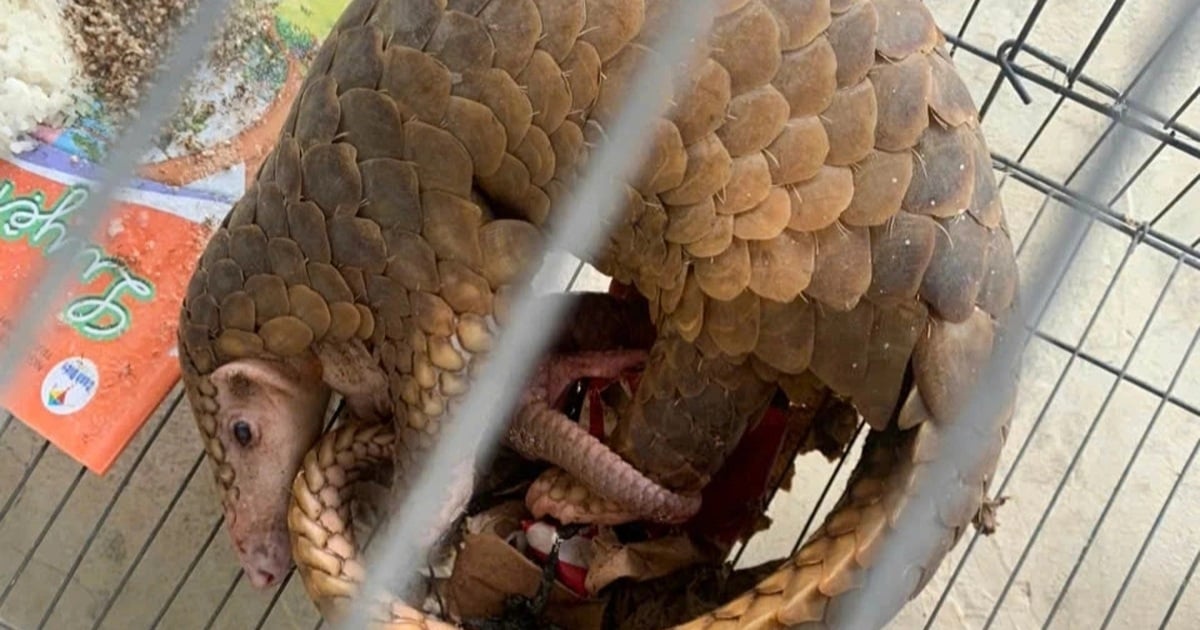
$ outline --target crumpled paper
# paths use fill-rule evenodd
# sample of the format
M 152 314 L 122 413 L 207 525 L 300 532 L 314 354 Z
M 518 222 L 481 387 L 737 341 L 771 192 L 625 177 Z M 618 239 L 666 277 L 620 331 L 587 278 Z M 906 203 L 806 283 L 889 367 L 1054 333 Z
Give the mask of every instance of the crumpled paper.
M 602 528 L 592 542 L 592 557 L 585 583 L 588 592 L 595 593 L 619 579 L 628 578 L 634 581 L 643 581 L 661 577 L 696 564 L 713 559 L 698 547 L 685 535 L 677 535 L 630 543 L 621 543 L 611 528 Z

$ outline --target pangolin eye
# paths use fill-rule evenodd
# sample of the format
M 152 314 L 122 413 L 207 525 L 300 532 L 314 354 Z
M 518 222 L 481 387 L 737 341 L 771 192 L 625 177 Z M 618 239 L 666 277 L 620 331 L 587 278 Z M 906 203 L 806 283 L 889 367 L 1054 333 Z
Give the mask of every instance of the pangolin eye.
M 233 434 L 235 438 L 242 447 L 248 446 L 252 438 L 252 432 L 249 424 L 244 421 L 239 420 L 234 423 L 232 427 Z

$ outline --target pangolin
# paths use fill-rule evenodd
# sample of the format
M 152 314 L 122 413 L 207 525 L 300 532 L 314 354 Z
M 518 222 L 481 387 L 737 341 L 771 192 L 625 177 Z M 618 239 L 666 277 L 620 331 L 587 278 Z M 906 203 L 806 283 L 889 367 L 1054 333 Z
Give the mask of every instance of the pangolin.
M 700 492 L 778 390 L 798 397 L 814 380 L 854 406 L 873 430 L 847 489 L 826 520 L 797 553 L 746 593 L 690 622 L 687 627 L 837 626 L 839 604 L 876 553 L 992 349 L 1015 300 L 1018 280 L 1014 254 L 977 111 L 930 12 L 919 0 L 720 0 L 716 18 L 654 130 L 649 156 L 623 187 L 623 214 L 592 265 L 642 294 L 657 333 L 648 350 L 617 357 L 584 353 L 550 360 L 527 393 L 506 438 L 518 451 L 556 464 L 547 474 L 584 488 L 569 501 L 531 501 L 548 513 L 680 522 L 697 513 Z M 181 308 L 179 352 L 185 387 L 221 490 L 229 533 L 254 585 L 271 585 L 288 567 L 288 515 L 306 587 L 318 603 L 342 601 L 362 575 L 336 511 L 339 490 L 360 465 L 391 451 L 399 491 L 465 393 L 506 318 L 508 301 L 540 261 L 542 239 L 627 95 L 627 87 L 672 14 L 666 0 L 351 0 L 319 49 L 272 150 L 201 256 Z M 610 372 L 634 359 L 646 362 L 638 388 L 609 445 L 590 443 L 553 411 L 553 395 L 573 377 Z M 969 500 L 938 505 L 944 545 L 909 574 L 915 596 L 983 504 L 1012 410 L 984 423 L 985 459 L 959 475 Z M 331 391 L 340 392 L 357 418 L 396 420 L 391 433 L 355 425 L 316 445 Z M 398 601 L 392 623 L 426 628 L 439 623 Z M 446 504 L 449 518 L 466 502 L 460 488 Z

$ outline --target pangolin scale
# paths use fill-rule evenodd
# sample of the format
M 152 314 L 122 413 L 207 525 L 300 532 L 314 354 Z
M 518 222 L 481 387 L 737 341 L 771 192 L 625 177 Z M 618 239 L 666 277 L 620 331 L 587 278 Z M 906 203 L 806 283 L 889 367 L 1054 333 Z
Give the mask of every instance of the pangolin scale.
M 625 186 L 623 212 L 594 266 L 645 296 L 657 331 L 634 403 L 610 445 L 618 456 L 653 482 L 682 495 L 702 489 L 778 388 L 797 398 L 814 381 L 854 404 L 873 430 L 842 499 L 794 557 L 746 593 L 683 628 L 837 627 L 841 596 L 856 587 L 907 500 L 1013 309 L 1018 280 L 1014 254 L 977 111 L 928 9 L 918 0 L 720 0 L 717 18 L 665 115 L 656 121 L 649 158 Z M 539 260 L 541 241 L 627 95 L 627 87 L 671 15 L 666 0 L 352 0 L 319 49 L 274 148 L 199 260 L 182 308 L 179 337 L 186 389 L 228 509 L 236 511 L 251 481 L 236 463 L 238 446 L 222 416 L 219 369 L 233 361 L 282 361 L 302 381 L 304 359 L 358 348 L 378 370 L 378 381 L 324 380 L 346 395 L 383 390 L 395 432 L 349 427 L 295 461 L 296 482 L 288 516 L 295 555 L 310 595 L 330 614 L 363 577 L 351 537 L 339 528 L 340 489 L 362 464 L 393 450 L 398 483 L 420 462 L 483 362 L 516 286 Z M 1011 410 L 984 423 L 988 457 L 958 476 L 970 500 L 937 506 L 944 529 L 939 553 L 907 573 L 915 597 L 983 504 L 1011 417 Z M 440 627 L 441 623 L 398 603 L 389 622 L 395 627 Z

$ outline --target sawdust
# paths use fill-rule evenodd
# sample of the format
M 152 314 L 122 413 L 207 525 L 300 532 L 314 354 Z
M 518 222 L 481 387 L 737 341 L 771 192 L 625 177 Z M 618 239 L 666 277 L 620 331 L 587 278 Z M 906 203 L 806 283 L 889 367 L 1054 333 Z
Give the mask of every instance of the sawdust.
M 161 70 L 169 53 L 172 37 L 191 21 L 200 0 L 68 0 L 64 13 L 72 31 L 72 45 L 79 58 L 97 96 L 106 102 L 116 113 L 127 115 Z M 217 67 L 227 66 L 245 56 L 245 49 L 269 24 L 274 2 L 258 0 L 233 0 L 226 22 L 218 28 L 219 35 L 207 50 L 209 62 Z

